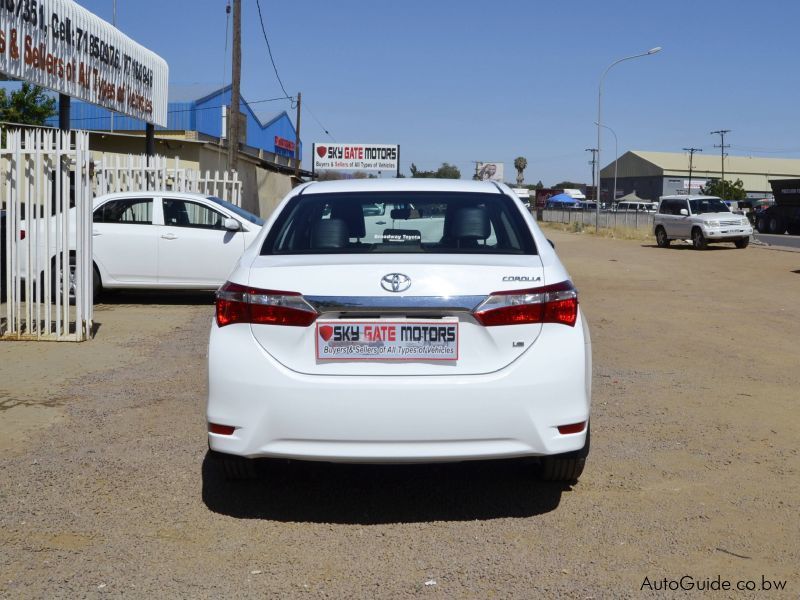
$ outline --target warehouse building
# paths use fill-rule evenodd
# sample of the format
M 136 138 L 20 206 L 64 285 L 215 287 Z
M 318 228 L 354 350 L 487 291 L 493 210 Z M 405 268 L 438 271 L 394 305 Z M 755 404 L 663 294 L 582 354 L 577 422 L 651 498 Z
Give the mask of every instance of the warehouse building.
M 600 171 L 601 200 L 608 203 L 613 196 L 617 199 L 634 191 L 640 198 L 657 201 L 660 196 L 689 193 L 689 153 L 679 153 L 639 151 L 629 151 L 618 158 L 617 165 L 617 177 L 616 194 L 612 194 L 615 166 L 613 161 Z M 800 159 L 765 158 L 728 155 L 725 159 L 725 179 L 732 182 L 741 179 L 749 198 L 772 198 L 772 193 L 769 179 L 800 178 Z M 692 160 L 691 193 L 697 194 L 708 181 L 721 178 L 721 158 L 719 154 L 705 154 L 695 153 Z

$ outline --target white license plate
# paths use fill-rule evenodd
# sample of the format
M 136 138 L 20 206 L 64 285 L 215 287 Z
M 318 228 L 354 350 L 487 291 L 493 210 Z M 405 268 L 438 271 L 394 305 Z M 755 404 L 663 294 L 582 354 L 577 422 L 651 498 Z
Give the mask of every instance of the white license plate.
M 457 320 L 415 321 L 354 321 L 333 320 L 316 322 L 316 359 L 321 360 L 373 360 L 454 361 L 458 360 L 459 345 L 458 324 Z

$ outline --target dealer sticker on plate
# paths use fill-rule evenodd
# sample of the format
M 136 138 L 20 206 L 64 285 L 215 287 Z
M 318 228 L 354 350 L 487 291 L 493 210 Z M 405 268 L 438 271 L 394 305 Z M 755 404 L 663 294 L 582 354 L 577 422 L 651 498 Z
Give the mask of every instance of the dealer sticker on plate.
M 316 356 L 318 360 L 433 360 L 454 361 L 458 359 L 459 340 L 458 335 L 458 322 L 454 320 L 420 321 L 318 321 L 316 325 Z

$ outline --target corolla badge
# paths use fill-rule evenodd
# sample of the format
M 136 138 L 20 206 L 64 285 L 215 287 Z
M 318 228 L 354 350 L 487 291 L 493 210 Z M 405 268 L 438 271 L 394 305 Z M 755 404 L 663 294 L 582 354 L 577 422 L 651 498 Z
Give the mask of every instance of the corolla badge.
M 392 292 L 402 292 L 408 289 L 411 284 L 411 279 L 407 275 L 400 273 L 391 273 L 383 276 L 380 283 L 383 289 Z

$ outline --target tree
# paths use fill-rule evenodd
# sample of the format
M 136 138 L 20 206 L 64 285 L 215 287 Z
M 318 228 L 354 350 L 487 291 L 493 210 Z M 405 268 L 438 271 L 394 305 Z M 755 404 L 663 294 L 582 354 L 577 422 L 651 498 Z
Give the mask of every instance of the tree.
M 584 186 L 582 184 L 568 181 L 563 181 L 555 184 L 552 188 L 559 189 L 579 189 Z
M 517 171 L 517 185 L 520 186 L 524 183 L 524 176 L 523 172 L 527 167 L 527 159 L 521 156 L 514 159 L 514 166 Z
M 460 170 L 454 165 L 445 162 L 441 166 L 436 172 L 436 178 L 453 179 L 460 179 L 461 175 Z
M 25 82 L 19 90 L 7 94 L 5 89 L 0 89 L 0 121 L 31 125 L 44 125 L 46 119 L 56 114 L 55 103 L 55 98 L 47 96 L 42 88 Z
M 454 165 L 445 162 L 435 171 L 422 171 L 418 169 L 414 163 L 411 164 L 410 171 L 412 178 L 432 178 L 455 179 L 460 179 L 461 175 L 460 170 Z
M 734 182 L 725 179 L 724 183 L 720 180 L 715 179 L 708 182 L 705 187 L 700 188 L 701 194 L 705 195 L 714 196 L 727 200 L 744 200 L 747 196 L 742 180 L 738 179 Z
M 538 190 L 543 189 L 544 189 L 544 185 L 542 181 L 540 180 L 535 184 L 534 189 Z

